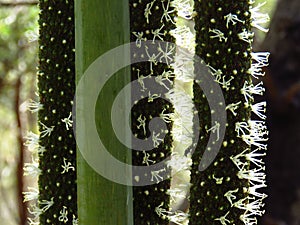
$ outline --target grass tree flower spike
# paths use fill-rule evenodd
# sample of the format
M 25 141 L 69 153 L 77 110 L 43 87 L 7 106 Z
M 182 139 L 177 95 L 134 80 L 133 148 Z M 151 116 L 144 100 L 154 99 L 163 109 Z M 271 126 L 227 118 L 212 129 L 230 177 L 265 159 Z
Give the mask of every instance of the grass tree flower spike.
M 252 225 L 257 224 L 257 217 L 263 215 L 263 199 L 267 196 L 259 190 L 266 187 L 265 178 L 265 168 L 263 160 L 267 146 L 267 129 L 265 125 L 265 110 L 266 102 L 254 103 L 255 95 L 262 95 L 264 91 L 263 82 L 253 83 L 251 77 L 258 78 L 265 75 L 261 68 L 268 65 L 269 52 L 252 52 L 253 33 L 250 28 L 254 27 L 266 32 L 266 28 L 262 27 L 263 23 L 267 22 L 268 16 L 257 11 L 263 5 L 253 6 L 254 2 L 246 0 L 238 1 L 219 1 L 215 0 L 207 1 L 200 0 L 195 2 L 196 54 L 204 60 L 213 76 L 222 89 L 226 104 L 227 116 L 227 122 L 226 131 L 222 146 L 213 164 L 204 171 L 198 171 L 198 166 L 208 140 L 209 133 L 217 131 L 216 127 L 210 127 L 210 118 L 211 110 L 204 95 L 197 85 L 194 85 L 194 100 L 200 121 L 200 136 L 196 150 L 192 157 L 193 163 L 191 173 L 190 208 L 189 225 L 196 225 L 202 224 L 219 225 L 235 224 L 240 225 Z M 256 116 L 261 120 L 252 120 L 252 116 Z
M 38 176 L 38 189 L 29 189 L 29 191 L 24 193 L 25 200 L 30 201 L 35 200 L 36 204 L 30 204 L 28 211 L 33 217 L 28 220 L 29 224 L 33 225 L 37 224 L 41 225 L 52 224 L 71 224 L 73 214 L 77 218 L 77 203 L 75 161 L 76 144 L 73 135 L 71 114 L 73 99 L 75 91 L 75 78 L 74 67 L 75 63 L 74 44 L 74 1 L 55 1 L 39 0 L 40 11 L 39 22 L 39 56 L 38 79 L 38 88 L 39 102 L 29 100 L 28 109 L 32 112 L 38 112 L 39 135 L 29 131 L 26 140 L 25 145 L 34 153 L 32 163 L 25 163 L 24 175 L 33 175 Z

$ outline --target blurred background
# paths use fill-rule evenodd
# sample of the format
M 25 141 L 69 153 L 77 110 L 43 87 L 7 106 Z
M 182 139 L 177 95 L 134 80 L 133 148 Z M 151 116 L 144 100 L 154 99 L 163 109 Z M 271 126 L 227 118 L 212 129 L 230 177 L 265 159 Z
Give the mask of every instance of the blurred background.
M 270 65 L 266 70 L 266 75 L 263 79 L 267 90 L 263 99 L 257 99 L 257 101 L 267 100 L 268 104 L 267 115 L 267 122 L 270 130 L 268 154 L 266 158 L 267 187 L 265 191 L 269 196 L 266 200 L 265 215 L 259 222 L 260 225 L 300 225 L 300 0 L 268 0 L 266 4 L 261 7 L 261 11 L 270 14 L 270 31 L 266 34 L 255 29 L 255 35 L 254 51 L 271 51 Z M 26 111 L 28 100 L 37 100 L 36 91 L 36 76 L 38 41 L 38 7 L 37 2 L 0 0 L 0 225 L 25 225 L 28 212 L 22 198 L 22 192 L 27 191 L 27 187 L 35 185 L 36 181 L 28 176 L 23 176 L 23 165 L 32 161 L 32 156 L 24 144 L 26 133 L 30 131 L 37 132 L 36 122 L 36 114 Z M 256 5 L 264 2 L 257 0 Z
M 38 9 L 37 2 L 0 1 L 0 225 L 25 225 L 27 210 L 22 198 L 22 192 L 27 190 L 27 186 L 31 186 L 35 183 L 32 178 L 23 176 L 23 167 L 24 163 L 31 162 L 31 153 L 25 149 L 23 142 L 28 130 L 36 131 L 36 115 L 26 111 L 26 104 L 23 103 L 31 99 L 36 99 L 36 75 L 37 59 Z

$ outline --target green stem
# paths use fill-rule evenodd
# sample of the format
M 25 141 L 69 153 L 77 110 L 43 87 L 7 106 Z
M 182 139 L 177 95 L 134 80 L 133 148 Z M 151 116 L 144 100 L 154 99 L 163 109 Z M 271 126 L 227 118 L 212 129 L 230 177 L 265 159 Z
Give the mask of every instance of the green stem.
M 76 80 L 79 81 L 85 71 L 93 61 L 106 52 L 122 44 L 129 42 L 129 21 L 128 0 L 103 0 L 83 1 L 77 0 L 75 4 L 76 24 Z M 106 179 L 94 171 L 83 158 L 79 150 L 77 156 L 77 162 L 78 170 L 77 174 L 78 178 L 78 205 L 79 223 L 83 225 L 97 224 L 116 225 L 133 224 L 132 207 L 132 187 L 128 187 Z M 114 99 L 119 92 L 130 80 L 130 71 L 125 69 L 115 74 L 107 83 L 99 96 L 95 111 L 96 121 L 95 121 L 101 140 L 112 155 L 122 161 L 127 163 L 131 161 L 131 157 L 127 150 L 117 139 L 111 125 L 110 112 Z M 115 63 L 113 58 L 111 64 Z M 113 169 L 108 167 L 107 169 Z

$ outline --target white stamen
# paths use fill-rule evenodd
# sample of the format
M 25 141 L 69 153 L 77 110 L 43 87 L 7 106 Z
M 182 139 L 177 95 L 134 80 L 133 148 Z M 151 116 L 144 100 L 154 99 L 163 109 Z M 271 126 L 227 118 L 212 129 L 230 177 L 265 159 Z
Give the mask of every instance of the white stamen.
M 250 106 L 252 111 L 253 112 L 259 117 L 264 120 L 265 118 L 266 120 L 266 115 L 264 114 L 266 111 L 266 102 L 264 101 L 262 102 L 260 102 Z
M 228 110 L 230 110 L 235 117 L 237 114 L 235 111 L 239 108 L 240 103 L 241 105 L 241 100 L 240 102 L 234 103 L 227 105 L 225 109 Z
M 65 172 L 69 172 L 69 170 L 71 170 L 75 171 L 75 167 L 73 166 L 72 166 L 71 162 L 67 162 L 67 159 L 65 158 L 63 158 L 63 165 L 60 166 L 63 168 L 63 172 L 62 170 L 61 174 L 67 173 Z
M 221 224 L 224 225 L 230 224 L 230 220 L 229 220 L 226 218 L 227 216 L 230 212 L 229 210 L 224 216 L 214 219 L 220 221 Z
M 210 38 L 218 38 L 221 43 L 224 39 L 225 43 L 227 40 L 227 39 L 224 35 L 224 33 L 217 29 L 210 29 L 209 32 L 211 32 L 216 35 L 210 36 Z
M 28 190 L 30 191 L 24 192 L 23 191 L 24 197 L 24 202 L 30 201 L 33 200 L 37 200 L 39 195 L 39 193 L 38 189 L 32 187 L 28 187 Z
M 62 222 L 67 223 L 68 219 L 68 215 L 67 217 L 68 213 L 66 205 L 65 207 L 64 205 L 62 210 L 60 210 L 60 215 L 58 219 L 61 223 Z
M 257 6 L 251 9 L 250 10 L 252 20 L 251 25 L 256 28 L 264 32 L 268 32 L 269 29 L 264 28 L 260 25 L 269 22 L 270 18 L 269 18 L 268 14 L 260 13 L 259 11 L 261 6 L 265 5 L 266 2 L 262 3 L 261 3 Z
M 159 175 L 159 173 L 167 171 L 165 169 L 165 168 L 157 171 L 151 171 L 151 181 L 154 181 L 155 178 L 157 184 L 158 183 L 161 181 L 163 181 L 164 178 L 163 177 Z
M 224 19 L 226 19 L 226 25 L 227 29 L 230 22 L 234 25 L 238 22 L 244 23 L 244 21 L 239 19 L 238 19 L 237 15 L 229 13 L 228 15 L 224 16 Z
M 215 125 L 211 127 L 211 128 L 207 130 L 207 132 L 211 131 L 212 133 L 216 133 L 217 138 L 216 139 L 217 142 L 219 139 L 220 124 L 219 122 L 215 121 Z
M 137 129 L 140 129 L 142 126 L 144 135 L 146 135 L 146 121 L 145 123 L 146 119 L 145 115 L 143 119 L 142 120 L 142 115 L 140 115 L 137 120 L 139 123 L 139 125 L 137 125 Z
M 149 166 L 149 163 L 155 163 L 156 161 L 148 159 L 150 158 L 150 154 L 145 151 L 143 151 L 144 156 L 143 159 L 143 164 L 147 164 L 145 165 Z
M 142 43 L 142 41 L 146 41 L 148 39 L 144 38 L 143 37 L 143 32 L 132 32 L 137 39 L 136 40 L 136 45 L 139 49 L 141 47 Z
M 238 188 L 234 190 L 230 190 L 224 194 L 224 198 L 225 196 L 230 203 L 232 207 L 233 204 L 233 199 L 234 201 L 237 197 L 234 195 L 233 194 L 238 192 L 239 189 Z
M 47 127 L 46 125 L 39 121 L 39 122 L 42 126 L 42 130 L 43 129 L 40 133 L 41 138 L 48 136 L 50 136 L 52 132 L 53 131 L 55 126 Z
M 62 118 L 62 122 L 64 122 L 66 126 L 66 129 L 68 130 L 70 129 L 68 128 L 73 126 L 73 121 L 71 120 L 72 114 L 72 112 L 70 112 L 68 117 L 63 119 Z

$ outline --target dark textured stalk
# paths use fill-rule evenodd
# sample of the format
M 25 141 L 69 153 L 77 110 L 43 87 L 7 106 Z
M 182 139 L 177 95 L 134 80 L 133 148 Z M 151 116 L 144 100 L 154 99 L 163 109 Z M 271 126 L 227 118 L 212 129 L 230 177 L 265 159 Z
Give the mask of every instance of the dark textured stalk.
M 39 3 L 40 8 L 39 27 L 40 25 L 38 86 L 40 101 L 43 106 L 38 115 L 40 136 L 40 146 L 45 148 L 45 151 L 40 151 L 39 156 L 41 174 L 39 177 L 39 198 L 40 208 L 44 207 L 43 202 L 53 200 L 54 204 L 40 215 L 40 224 L 72 224 L 73 218 L 77 218 L 77 198 L 76 173 L 75 169 L 76 165 L 76 147 L 72 127 L 67 128 L 66 124 L 62 120 L 69 117 L 72 107 L 75 89 L 75 70 L 74 66 L 75 60 L 74 47 L 74 2 L 66 0 L 64 1 L 42 0 Z M 50 132 L 45 134 L 46 127 L 54 129 Z M 70 165 L 67 167 L 63 166 Z
M 156 36 L 151 32 L 161 28 L 160 33 L 164 41 L 174 42 L 174 38 L 168 32 L 175 27 L 170 21 L 160 20 L 163 16 L 163 6 L 167 8 L 168 1 L 139 1 L 129 0 L 130 10 L 130 28 L 131 42 L 138 42 L 139 38 L 135 35 L 143 33 L 141 40 L 155 40 L 162 41 Z M 144 224 L 151 225 L 165 225 L 169 223 L 167 217 L 160 216 L 155 212 L 155 208 L 159 206 L 169 211 L 169 203 L 170 199 L 166 192 L 170 187 L 170 178 L 159 183 L 148 186 L 139 186 L 133 187 L 134 225 Z M 159 117 L 161 112 L 165 109 L 165 113 L 169 113 L 173 112 L 173 108 L 170 103 L 160 98 L 156 99 L 152 102 L 148 102 L 148 90 L 145 90 L 145 98 L 135 104 L 132 110 L 132 128 L 133 134 L 140 139 L 151 138 L 152 134 L 149 133 L 148 125 L 152 118 Z M 132 160 L 134 165 L 143 166 L 155 164 L 165 159 L 171 154 L 172 139 L 170 131 L 165 137 L 163 142 L 158 146 L 147 152 L 137 151 L 133 151 Z M 151 72 L 150 62 L 144 62 L 132 65 L 131 70 L 132 76 L 132 80 L 137 80 L 141 76 L 147 77 L 161 75 L 164 71 L 172 70 L 170 65 L 159 63 L 156 66 L 153 62 L 153 67 Z M 139 117 L 146 120 L 146 136 L 138 121 Z M 146 8 L 150 9 L 151 14 L 145 17 Z M 144 156 L 148 154 L 150 162 L 146 162 Z M 172 122 L 167 125 L 169 131 L 171 130 Z M 174 20 L 174 12 L 168 15 Z M 147 179 L 151 179 L 151 175 L 149 170 Z M 146 47 L 142 44 L 141 49 Z M 172 7 L 168 9 L 171 11 Z
M 244 210 L 232 206 L 224 194 L 231 190 L 238 190 L 234 193 L 237 201 L 246 197 L 249 194 L 244 192 L 244 188 L 249 188 L 249 181 L 245 179 L 239 179 L 237 176 L 238 170 L 230 158 L 232 156 L 239 154 L 249 147 L 241 138 L 237 137 L 235 130 L 235 122 L 249 121 L 251 109 L 244 106 L 245 101 L 241 91 L 245 81 L 250 81 L 250 74 L 248 73 L 251 63 L 251 48 L 250 43 L 241 40 L 237 35 L 245 29 L 250 30 L 250 22 L 249 5 L 248 0 L 236 1 L 227 0 L 223 1 L 212 0 L 208 1 L 195 1 L 195 10 L 197 14 L 195 18 L 196 42 L 196 54 L 203 59 L 205 63 L 217 70 L 219 69 L 223 72 L 222 77 L 227 81 L 234 77 L 227 88 L 221 85 L 225 99 L 227 105 L 240 102 L 237 111 L 237 115 L 233 115 L 228 109 L 227 114 L 227 123 L 226 132 L 223 144 L 218 155 L 213 164 L 208 167 L 205 171 L 198 171 L 198 166 L 207 143 L 210 132 L 206 131 L 211 127 L 211 120 L 210 116 L 211 112 L 206 99 L 198 85 L 194 85 L 194 100 L 200 122 L 200 135 L 198 144 L 195 152 L 193 155 L 193 165 L 191 173 L 190 208 L 190 225 L 210 224 L 208 225 L 231 224 L 241 225 L 244 224 L 240 218 Z M 238 22 L 234 25 L 230 22 L 227 26 L 225 16 L 230 13 L 235 14 L 242 22 Z M 210 31 L 214 29 L 219 29 L 227 40 L 211 37 L 215 35 Z M 216 178 L 222 178 L 222 181 L 217 182 Z M 227 218 L 221 223 L 221 217 Z

